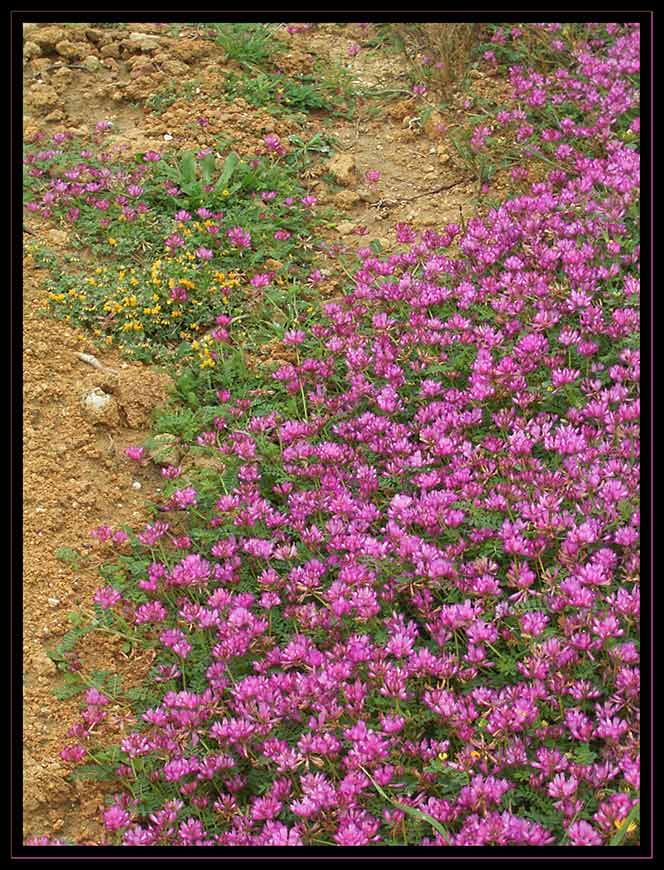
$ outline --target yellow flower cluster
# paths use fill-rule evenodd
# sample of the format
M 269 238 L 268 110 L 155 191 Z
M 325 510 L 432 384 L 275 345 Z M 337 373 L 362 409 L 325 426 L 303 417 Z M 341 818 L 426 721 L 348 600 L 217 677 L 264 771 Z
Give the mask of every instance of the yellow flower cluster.
M 151 283 L 157 287 L 161 286 L 162 282 L 160 276 L 161 260 L 154 260 L 151 266 Z
M 195 340 L 192 343 L 192 349 L 198 352 L 199 365 L 202 370 L 214 368 L 216 364 L 209 346 L 209 340 L 207 336 L 204 336 L 201 341 Z
M 131 319 L 133 320 L 129 320 L 123 324 L 122 329 L 123 332 L 128 332 L 132 331 L 139 332 L 143 331 L 143 326 L 141 322 L 135 319 Z

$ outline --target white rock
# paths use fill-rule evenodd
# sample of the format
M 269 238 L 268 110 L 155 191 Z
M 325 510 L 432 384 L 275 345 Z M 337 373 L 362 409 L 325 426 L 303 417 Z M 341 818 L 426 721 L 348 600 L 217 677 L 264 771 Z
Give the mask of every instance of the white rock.
M 136 480 L 132 482 L 132 488 L 135 490 L 140 490 L 142 487 L 141 483 Z
M 81 403 L 83 411 L 91 418 L 94 423 L 99 423 L 107 425 L 117 425 L 119 422 L 119 415 L 117 402 L 113 397 L 97 387 L 87 392 L 82 396 Z
M 111 397 L 98 388 L 94 388 L 84 395 L 82 401 L 85 408 L 95 411 L 101 411 L 108 405 L 111 400 Z

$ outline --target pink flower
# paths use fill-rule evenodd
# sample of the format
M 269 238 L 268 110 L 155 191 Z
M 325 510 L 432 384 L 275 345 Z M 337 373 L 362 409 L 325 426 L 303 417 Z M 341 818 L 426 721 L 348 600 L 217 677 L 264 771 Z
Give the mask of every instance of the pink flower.
M 145 455 L 145 448 L 137 446 L 130 446 L 125 449 L 125 455 L 130 459 L 134 461 L 140 462 L 144 459 Z
M 76 744 L 64 748 L 60 753 L 60 757 L 65 761 L 79 763 L 87 754 L 87 750 L 82 744 Z
M 96 590 L 93 601 L 104 609 L 108 609 L 115 605 L 121 598 L 121 594 L 117 590 L 110 586 L 106 586 Z
M 578 846 L 596 846 L 604 844 L 602 838 L 596 830 L 589 823 L 584 820 L 580 820 L 570 825 L 567 832 L 571 845 Z
M 131 820 L 131 816 L 127 811 L 116 805 L 114 805 L 103 813 L 104 825 L 109 830 L 114 831 L 128 826 Z
M 226 234 L 231 243 L 234 247 L 247 248 L 251 247 L 251 234 L 240 227 L 236 226 L 229 229 Z

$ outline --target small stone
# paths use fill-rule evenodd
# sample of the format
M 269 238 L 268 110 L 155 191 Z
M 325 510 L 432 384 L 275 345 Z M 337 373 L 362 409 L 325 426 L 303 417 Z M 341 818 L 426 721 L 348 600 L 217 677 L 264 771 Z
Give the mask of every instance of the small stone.
M 188 73 L 189 69 L 187 65 L 179 61 L 173 60 L 166 60 L 161 65 L 162 69 L 166 74 L 176 76 L 185 75 Z
M 90 419 L 95 423 L 110 425 L 117 425 L 119 422 L 119 415 L 117 403 L 113 397 L 105 393 L 100 388 L 94 388 L 83 395 L 81 402 L 83 410 Z
M 52 229 L 48 230 L 46 234 L 50 241 L 56 245 L 63 246 L 67 244 L 68 240 L 68 234 L 62 230 Z
M 82 66 L 90 72 L 94 72 L 101 68 L 101 62 L 96 56 L 90 55 L 83 59 Z
M 73 75 L 72 71 L 68 68 L 63 66 L 56 70 L 53 74 L 52 78 L 54 85 L 58 85 L 62 83 L 67 84 L 72 79 Z
M 123 44 L 131 49 L 136 48 L 144 52 L 149 52 L 157 50 L 160 46 L 160 40 L 156 37 L 134 32 L 135 33 L 130 33 L 129 38 Z
M 35 43 L 46 53 L 56 48 L 56 45 L 66 39 L 66 31 L 60 27 L 36 27 L 31 32 L 30 40 Z
M 341 208 L 351 208 L 357 204 L 360 200 L 360 196 L 355 190 L 343 190 L 336 193 L 333 198 L 336 205 L 337 205 Z
M 142 486 L 140 482 L 136 480 L 135 479 L 132 483 L 132 489 L 137 490 L 135 491 L 141 490 Z
M 47 597 L 47 602 L 50 606 L 55 607 L 56 607 L 60 605 L 60 600 L 57 598 L 53 597 L 49 597 L 48 599 Z
M 58 123 L 63 122 L 66 116 L 64 112 L 60 109 L 56 109 L 51 112 L 44 118 L 45 122 L 52 123 Z
M 118 60 L 120 52 L 119 45 L 116 43 L 109 43 L 101 48 L 100 51 L 101 56 L 105 58 L 111 57 Z
M 355 228 L 355 223 L 345 221 L 337 224 L 337 231 L 343 236 L 349 235 L 353 232 Z
M 67 40 L 62 40 L 55 47 L 57 54 L 68 59 L 74 58 L 78 54 L 77 48 L 74 44 Z
M 35 57 L 39 57 L 42 53 L 41 49 L 35 42 L 26 41 L 23 46 L 23 55 L 24 59 L 29 60 Z
M 29 88 L 28 97 L 35 109 L 40 110 L 46 110 L 51 109 L 57 105 L 60 99 L 56 90 L 52 87 L 43 83 L 39 83 Z
M 41 652 L 32 658 L 32 665 L 37 675 L 42 676 L 51 675 L 57 673 L 57 666 L 45 653 Z
M 356 164 L 354 158 L 349 154 L 336 154 L 329 162 L 327 168 L 339 184 L 346 186 L 352 183 L 355 177 L 356 171 Z

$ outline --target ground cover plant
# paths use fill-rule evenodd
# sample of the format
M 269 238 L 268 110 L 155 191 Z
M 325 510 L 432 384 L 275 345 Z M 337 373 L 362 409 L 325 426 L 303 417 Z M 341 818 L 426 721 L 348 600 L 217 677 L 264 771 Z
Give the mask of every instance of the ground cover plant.
M 307 155 L 269 136 L 262 156 L 105 154 L 101 128 L 98 143 L 40 142 L 26 154 L 28 207 L 34 215 L 69 221 L 92 251 L 114 257 L 99 273 L 70 268 L 48 289 L 53 309 L 140 353 L 177 364 L 178 404 L 161 416 L 161 430 L 177 439 L 179 453 L 161 467 L 169 485 L 152 521 L 142 529 L 99 527 L 92 534 L 112 554 L 93 602 L 52 655 L 64 672 L 63 692 L 83 695 L 81 715 L 62 754 L 78 777 L 97 777 L 114 787 L 104 818 L 108 843 L 125 845 L 578 846 L 636 844 L 639 837 L 639 184 L 638 25 L 537 26 L 526 54 L 522 27 L 489 27 L 480 65 L 510 64 L 511 102 L 485 111 L 458 140 L 476 166 L 508 151 L 521 192 L 458 224 L 422 232 L 397 221 L 394 253 L 362 247 L 342 297 L 316 302 L 315 233 L 330 221 L 297 179 Z M 115 632 L 132 648 L 150 648 L 155 658 L 149 684 L 125 693 L 114 673 L 84 671 L 76 654 L 77 639 L 93 631 Z M 270 370 L 247 365 L 246 352 L 276 338 L 280 354 Z M 109 701 L 125 704 L 122 736 L 110 727 Z M 150 444 L 128 449 L 127 462 L 150 462 Z M 187 454 L 210 459 L 205 469 L 180 462 Z M 546 173 L 527 185 L 529 170 L 547 163 Z M 130 266 L 141 238 L 146 248 Z

